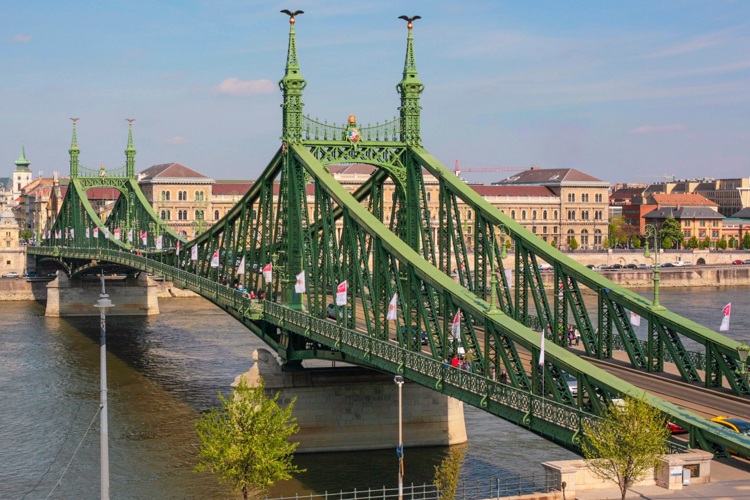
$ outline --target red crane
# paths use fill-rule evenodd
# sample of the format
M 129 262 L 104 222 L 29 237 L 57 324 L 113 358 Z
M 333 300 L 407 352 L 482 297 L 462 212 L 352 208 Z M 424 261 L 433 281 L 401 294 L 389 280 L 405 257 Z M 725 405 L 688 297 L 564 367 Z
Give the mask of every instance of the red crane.
M 457 176 L 463 172 L 500 172 L 519 171 L 523 171 L 528 170 L 532 167 L 496 167 L 474 168 L 461 168 L 459 164 L 459 160 L 455 160 L 454 174 Z

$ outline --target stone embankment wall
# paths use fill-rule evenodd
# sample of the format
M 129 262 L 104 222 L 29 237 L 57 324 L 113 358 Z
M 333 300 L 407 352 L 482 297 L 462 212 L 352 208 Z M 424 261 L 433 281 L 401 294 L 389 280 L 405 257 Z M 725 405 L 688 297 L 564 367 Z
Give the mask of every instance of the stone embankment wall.
M 51 280 L 29 281 L 22 278 L 16 279 L 0 278 L 0 301 L 23 301 L 36 300 L 42 302 L 47 301 L 47 286 Z M 162 298 L 185 297 L 198 297 L 194 292 L 175 287 L 171 282 L 163 281 L 155 281 L 157 288 L 157 297 Z

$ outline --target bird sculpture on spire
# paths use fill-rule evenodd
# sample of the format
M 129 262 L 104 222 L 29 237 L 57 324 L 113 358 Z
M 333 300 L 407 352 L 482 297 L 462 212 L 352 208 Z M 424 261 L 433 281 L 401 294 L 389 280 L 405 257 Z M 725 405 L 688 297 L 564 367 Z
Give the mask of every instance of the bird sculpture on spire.
M 295 22 L 295 16 L 296 16 L 305 12 L 301 10 L 297 10 L 293 12 L 288 9 L 284 9 L 279 12 L 287 14 L 290 18 L 290 24 L 294 24 Z
M 411 17 L 404 15 L 400 16 L 399 15 L 399 19 L 403 19 L 403 20 L 407 21 L 407 25 L 408 29 L 412 29 L 413 27 L 413 21 L 418 20 L 416 19 L 421 19 L 421 16 L 416 15 Z
M 132 123 L 136 121 L 136 119 L 126 118 L 126 120 L 131 126 L 132 124 Z

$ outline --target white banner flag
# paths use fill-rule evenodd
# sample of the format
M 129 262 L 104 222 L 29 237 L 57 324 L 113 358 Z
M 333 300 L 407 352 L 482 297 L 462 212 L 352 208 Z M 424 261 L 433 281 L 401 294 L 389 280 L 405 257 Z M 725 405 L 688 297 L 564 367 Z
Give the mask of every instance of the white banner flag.
M 181 243 L 180 240 L 177 240 L 176 245 L 176 253 L 179 257 L 181 247 Z
M 237 275 L 241 275 L 245 274 L 245 272 L 246 264 L 245 257 L 244 254 L 238 266 L 238 268 L 236 272 Z
M 731 310 L 731 303 L 728 303 L 723 309 L 723 316 L 719 330 L 722 331 L 729 331 L 729 326 Z
M 144 246 L 147 245 L 147 240 L 148 234 L 147 236 L 147 231 L 143 230 L 141 230 L 140 233 L 140 237 Z
M 455 339 L 459 339 L 461 331 L 460 322 L 461 318 L 460 313 L 460 307 L 456 312 L 453 319 L 452 326 L 451 331 L 452 329 L 452 335 Z
M 156 238 L 156 247 L 158 250 L 162 250 L 163 248 L 163 237 L 164 236 L 160 235 Z
M 543 368 L 545 362 L 544 357 L 545 359 L 545 335 L 543 330 L 541 333 L 540 353 L 538 362 L 539 366 Z
M 272 263 L 270 263 L 264 267 L 263 268 L 262 272 L 264 279 L 265 283 L 269 284 L 272 280 Z
M 94 227 L 93 230 L 93 236 L 95 239 L 99 238 L 99 229 L 98 227 Z
M 337 286 L 336 297 L 336 305 L 342 306 L 346 305 L 347 301 L 347 294 L 348 284 L 346 280 Z
M 127 238 L 128 243 L 132 243 L 133 241 L 133 229 L 129 229 L 128 231 Z
M 73 239 L 74 237 L 74 228 L 71 228 L 70 231 L 70 238 Z
M 631 325 L 636 326 L 640 326 L 641 321 L 641 317 L 636 313 L 632 311 L 630 313 L 630 321 Z
M 198 249 L 197 245 L 191 248 L 191 260 L 193 261 L 197 261 L 198 259 Z
M 295 292 L 301 294 L 306 292 L 305 270 L 303 270 L 298 274 L 296 275 Z
M 85 232 L 85 236 L 88 240 L 90 237 L 90 228 L 88 227 L 86 227 Z
M 218 268 L 219 266 L 219 252 L 220 251 L 216 250 L 213 255 L 211 259 L 210 266 L 213 268 Z
M 109 229 L 110 228 L 106 227 L 104 229 L 104 237 L 105 239 L 109 239 L 110 233 L 109 234 Z
M 114 239 L 119 240 L 121 239 L 121 229 L 119 228 L 115 228 L 114 231 Z
M 395 292 L 389 304 L 386 317 L 386 321 L 395 321 L 397 318 L 397 308 L 398 296 Z

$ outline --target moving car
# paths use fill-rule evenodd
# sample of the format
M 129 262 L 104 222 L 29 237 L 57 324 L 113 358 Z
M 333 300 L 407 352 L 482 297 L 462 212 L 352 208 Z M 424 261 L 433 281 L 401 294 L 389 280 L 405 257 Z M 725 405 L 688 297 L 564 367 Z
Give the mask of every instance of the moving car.
M 746 259 L 741 262 L 744 264 L 750 264 L 750 259 Z
M 624 266 L 627 269 L 637 269 L 638 267 L 635 263 L 631 263 Z
M 743 260 L 737 259 L 732 262 L 733 265 L 742 265 L 744 263 Z
M 37 272 L 28 272 L 24 274 L 23 273 L 23 278 L 33 278 L 40 277 L 40 274 Z
M 418 343 L 422 345 L 428 345 L 428 335 L 425 330 L 421 330 L 420 334 L 418 335 L 416 326 L 412 325 L 410 329 L 411 333 L 411 341 L 414 346 Z M 407 330 L 405 326 L 401 326 L 401 334 L 404 338 Z
M 688 432 L 688 431 L 677 424 L 669 421 L 667 421 L 667 425 L 669 429 L 671 434 L 683 434 Z
M 18 278 L 19 276 L 18 272 L 7 272 L 2 275 L 3 278 Z
M 572 375 L 562 370 L 562 374 L 567 384 L 572 396 L 576 397 L 578 393 L 578 382 L 576 378 Z
M 332 319 L 336 319 L 343 310 L 345 306 L 338 306 L 331 302 L 327 307 L 326 311 L 327 317 Z M 351 310 L 347 310 L 347 317 L 351 319 Z
M 716 417 L 711 419 L 712 422 L 715 422 L 727 427 L 741 434 L 746 435 L 750 435 L 750 422 L 741 418 L 721 416 Z
M 672 263 L 663 263 L 665 264 L 661 264 L 660 267 L 667 268 L 672 268 L 677 267 Z

